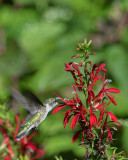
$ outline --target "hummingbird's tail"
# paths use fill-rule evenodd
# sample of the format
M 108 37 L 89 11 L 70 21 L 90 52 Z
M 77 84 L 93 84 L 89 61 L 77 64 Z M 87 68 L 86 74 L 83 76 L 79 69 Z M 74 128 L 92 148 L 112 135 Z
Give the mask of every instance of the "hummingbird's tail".
M 23 133 L 20 132 L 19 131 L 16 137 L 17 141 L 18 141 L 24 137 L 27 133 L 26 131 L 22 132 Z
M 16 137 L 17 141 L 18 141 L 26 135 L 34 126 L 35 125 L 30 122 L 32 121 L 29 121 L 31 115 L 28 115 L 27 117 L 19 129 L 18 133 Z

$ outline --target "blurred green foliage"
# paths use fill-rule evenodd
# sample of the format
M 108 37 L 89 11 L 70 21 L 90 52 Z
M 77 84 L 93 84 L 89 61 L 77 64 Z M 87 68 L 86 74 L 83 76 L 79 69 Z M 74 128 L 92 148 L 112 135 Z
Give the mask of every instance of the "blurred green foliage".
M 60 0 L 35 0 L 1 0 L 0 3 L 0 96 L 5 97 L 9 96 L 8 89 L 7 91 L 8 86 L 20 86 L 21 90 L 28 89 L 39 95 L 42 101 L 49 97 L 53 97 L 52 92 L 56 92 L 64 97 L 71 98 L 72 96 L 72 90 L 71 86 L 73 81 L 69 74 L 64 71 L 64 63 L 71 61 L 70 57 L 75 54 L 76 43 L 82 41 L 85 37 L 93 41 L 93 51 L 98 54 L 92 59 L 93 63 L 98 63 L 105 62 L 108 73 L 107 77 L 113 80 L 112 86 L 121 89 L 121 94 L 116 99 L 118 103 L 117 107 L 111 106 L 110 110 L 113 111 L 123 124 L 125 124 L 124 127 L 119 127 L 117 133 L 115 134 L 116 140 L 116 144 L 119 148 L 120 151 L 123 150 L 128 154 L 128 127 L 127 123 L 128 117 L 128 108 L 127 110 L 128 103 L 127 99 L 128 93 L 128 70 L 127 72 L 128 64 L 128 56 L 127 52 L 128 48 L 128 10 L 127 12 L 128 4 L 128 0 L 92 0 L 94 1 L 86 0 Z M 40 125 L 38 132 L 34 139 L 36 143 L 40 144 L 40 142 L 46 151 L 45 159 L 54 159 L 55 155 L 61 155 L 66 160 L 77 158 L 79 159 L 83 156 L 84 150 L 78 149 L 78 143 L 72 144 L 71 139 L 75 131 L 71 131 L 69 125 L 65 130 L 62 125 L 63 119 L 63 114 L 59 113 L 55 115 L 50 114 L 46 120 Z M 23 110 L 12 107 L 12 110 L 16 110 L 16 112 L 21 112 L 21 116 L 25 117 Z

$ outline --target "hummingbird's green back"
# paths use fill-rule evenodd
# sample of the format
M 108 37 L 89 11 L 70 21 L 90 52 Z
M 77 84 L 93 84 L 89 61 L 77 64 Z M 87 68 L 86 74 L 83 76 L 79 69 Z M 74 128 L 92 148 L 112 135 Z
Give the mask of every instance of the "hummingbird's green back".
M 37 125 L 35 124 L 39 122 L 38 121 L 41 115 L 41 113 L 37 112 L 39 113 L 37 113 L 33 115 L 29 114 L 21 126 L 16 137 L 17 139 L 18 140 L 19 140 L 25 135 L 29 132 L 29 130 L 35 127 Z

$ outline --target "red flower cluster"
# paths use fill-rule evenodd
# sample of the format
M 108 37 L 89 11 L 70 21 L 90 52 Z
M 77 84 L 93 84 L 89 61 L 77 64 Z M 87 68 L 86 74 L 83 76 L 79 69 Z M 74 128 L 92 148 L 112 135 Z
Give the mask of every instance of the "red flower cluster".
M 80 69 L 77 67 L 80 66 L 84 65 L 84 61 L 83 63 L 77 63 L 79 64 L 71 62 L 69 63 L 65 63 L 65 67 L 66 67 L 65 71 L 70 71 L 74 79 L 76 84 L 78 85 L 80 83 L 82 85 L 84 85 L 83 79 L 80 72 Z
M 110 93 L 120 93 L 120 90 L 113 88 L 108 88 L 106 87 L 107 83 L 111 82 L 111 80 L 105 79 L 105 72 L 108 72 L 105 68 L 105 63 L 99 64 L 101 65 L 95 64 L 92 67 L 92 62 L 88 61 L 89 55 L 88 51 L 87 53 L 86 51 L 85 55 L 78 55 L 71 57 L 74 58 L 85 58 L 83 62 L 81 63 L 72 62 L 68 63 L 65 63 L 66 71 L 70 72 L 72 75 L 76 84 L 77 85 L 73 85 L 73 87 L 75 95 L 72 100 L 62 99 L 59 95 L 55 94 L 56 95 L 64 102 L 64 104 L 57 107 L 53 112 L 54 114 L 56 113 L 64 107 L 69 105 L 70 109 L 65 112 L 64 121 L 64 127 L 66 126 L 69 121 L 70 118 L 73 117 L 71 123 L 71 129 L 73 130 L 78 122 L 82 128 L 76 132 L 73 137 L 72 140 L 73 144 L 77 139 L 81 132 L 82 134 L 82 144 L 84 143 L 86 144 L 87 139 L 93 139 L 97 136 L 95 131 L 98 130 L 99 135 L 98 136 L 99 150 L 101 149 L 101 145 L 103 141 L 103 139 L 106 139 L 110 141 L 108 142 L 112 142 L 113 138 L 112 137 L 112 133 L 111 128 L 109 128 L 108 124 L 112 122 L 120 124 L 114 114 L 106 110 L 107 106 L 111 103 L 112 103 L 117 106 L 117 103 Z M 97 93 L 93 92 L 95 91 L 95 84 L 102 79 L 103 83 L 101 88 Z M 84 94 L 86 99 L 86 103 L 84 105 L 78 95 L 78 91 L 83 91 Z M 81 66 L 85 67 L 83 72 L 82 72 Z M 103 75 L 99 73 L 103 72 Z M 94 54 L 95 55 L 94 53 L 90 53 L 90 54 Z
M 0 130 L 2 133 L 4 137 L 5 138 L 0 146 L 1 150 L 3 147 L 4 149 L 5 143 L 7 147 L 7 153 L 5 154 L 6 153 L 0 154 L 1 157 L 3 157 L 3 160 L 11 160 L 11 158 L 15 156 L 14 151 L 13 152 L 10 142 L 9 138 L 10 139 L 9 135 L 7 133 L 7 128 L 9 127 L 12 132 L 13 130 L 13 128 L 9 121 L 9 119 L 6 120 L 5 125 L 3 119 L 0 119 Z
M 6 124 L 1 118 L 0 121 L 0 130 L 2 133 L 4 137 L 5 138 L 0 146 L 0 148 L 4 150 L 4 146 L 5 148 L 7 145 L 6 151 L 7 149 L 7 153 L 5 153 L 5 150 L 0 156 L 3 157 L 3 160 L 9 160 L 18 158 L 15 156 L 19 154 L 20 154 L 24 157 L 26 154 L 29 159 L 33 160 L 39 157 L 41 157 L 46 153 L 43 150 L 39 149 L 37 149 L 37 148 L 33 142 L 30 142 L 30 140 L 36 133 L 36 131 L 32 133 L 29 137 L 26 136 L 19 141 L 19 143 L 16 139 L 14 142 L 14 137 L 15 139 L 19 128 L 19 117 L 18 113 L 15 117 L 16 125 L 16 129 L 13 128 L 9 121 L 9 119 L 6 120 Z M 33 157 L 31 157 L 31 151 L 33 151 L 38 154 L 37 155 Z M 13 150 L 13 146 L 16 146 L 17 150 Z M 10 144 L 15 143 L 12 145 Z

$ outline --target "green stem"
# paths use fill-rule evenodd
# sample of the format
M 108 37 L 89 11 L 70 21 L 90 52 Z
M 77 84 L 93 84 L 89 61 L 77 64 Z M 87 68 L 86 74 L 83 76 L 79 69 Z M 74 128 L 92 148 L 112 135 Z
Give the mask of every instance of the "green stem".
M 88 109 L 88 104 L 87 100 L 88 94 L 87 90 L 88 84 L 87 73 L 88 72 L 84 69 L 84 73 L 85 81 L 85 85 L 86 89 L 85 87 L 84 92 L 86 101 L 86 105 Z M 86 59 L 84 59 L 85 63 L 84 68 L 85 68 L 86 66 L 87 68 L 87 61 L 86 54 L 84 58 Z

